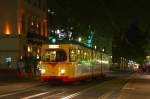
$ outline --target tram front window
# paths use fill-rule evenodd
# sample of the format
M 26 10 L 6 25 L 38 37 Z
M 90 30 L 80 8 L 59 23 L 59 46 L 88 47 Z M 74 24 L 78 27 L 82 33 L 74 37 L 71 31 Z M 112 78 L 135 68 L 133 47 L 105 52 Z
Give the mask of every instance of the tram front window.
M 57 49 L 53 50 L 46 50 L 42 58 L 43 61 L 48 62 L 62 62 L 67 60 L 67 56 L 65 51 L 62 49 Z

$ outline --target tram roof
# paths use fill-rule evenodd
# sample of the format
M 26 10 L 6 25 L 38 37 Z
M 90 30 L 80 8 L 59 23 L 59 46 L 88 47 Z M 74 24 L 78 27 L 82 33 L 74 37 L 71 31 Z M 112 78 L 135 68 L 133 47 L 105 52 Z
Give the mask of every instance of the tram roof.
M 96 50 L 94 48 L 88 47 L 84 44 L 80 43 L 76 41 L 60 41 L 57 43 L 55 44 L 72 44 L 79 45 L 86 48 L 93 50 Z

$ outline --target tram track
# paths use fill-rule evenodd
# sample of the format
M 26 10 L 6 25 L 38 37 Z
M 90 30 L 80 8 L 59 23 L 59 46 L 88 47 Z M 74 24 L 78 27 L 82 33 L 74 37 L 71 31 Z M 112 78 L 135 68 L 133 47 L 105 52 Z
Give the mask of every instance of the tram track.
M 82 83 L 80 83 L 66 84 L 57 85 L 57 86 L 46 84 L 39 85 L 35 87 L 29 88 L 27 89 L 14 92 L 1 95 L 0 94 L 0 99 L 70 99 L 78 97 L 83 97 L 84 95 L 87 96 L 87 93 L 91 92 L 92 94 L 96 94 L 91 91 L 93 91 L 97 90 L 100 91 L 98 96 L 97 95 L 93 97 L 96 97 L 100 96 L 104 97 L 108 97 L 112 96 L 112 93 L 108 93 L 110 92 L 109 88 L 108 91 L 106 85 L 107 85 L 111 82 L 113 82 L 118 79 L 117 78 L 107 77 L 109 78 L 98 79 L 93 81 L 89 81 Z M 78 98 L 81 99 L 83 98 Z

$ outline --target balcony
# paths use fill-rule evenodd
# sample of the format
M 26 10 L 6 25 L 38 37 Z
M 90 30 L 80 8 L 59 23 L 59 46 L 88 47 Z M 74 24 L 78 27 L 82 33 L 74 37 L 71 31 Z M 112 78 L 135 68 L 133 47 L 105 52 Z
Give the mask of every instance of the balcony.
M 36 33 L 34 33 L 28 32 L 27 34 L 27 38 L 28 42 L 37 43 L 43 43 L 47 41 L 47 37 L 42 36 Z

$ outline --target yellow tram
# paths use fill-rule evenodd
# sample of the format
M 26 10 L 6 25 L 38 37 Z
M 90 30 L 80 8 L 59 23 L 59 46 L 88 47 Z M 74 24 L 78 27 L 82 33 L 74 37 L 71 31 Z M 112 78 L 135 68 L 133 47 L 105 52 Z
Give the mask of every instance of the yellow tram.
M 92 77 L 96 77 L 104 75 L 108 72 L 109 72 L 109 67 L 110 67 L 109 63 L 110 57 L 107 55 L 103 53 L 97 52 L 97 51 L 78 44 L 68 43 L 70 44 L 66 44 L 50 45 L 46 44 L 42 46 L 42 50 L 41 54 L 42 54 L 41 60 L 38 65 L 38 66 L 40 69 L 41 75 L 41 79 L 45 81 L 55 80 L 59 80 L 65 82 L 72 82 L 82 80 L 89 79 Z

